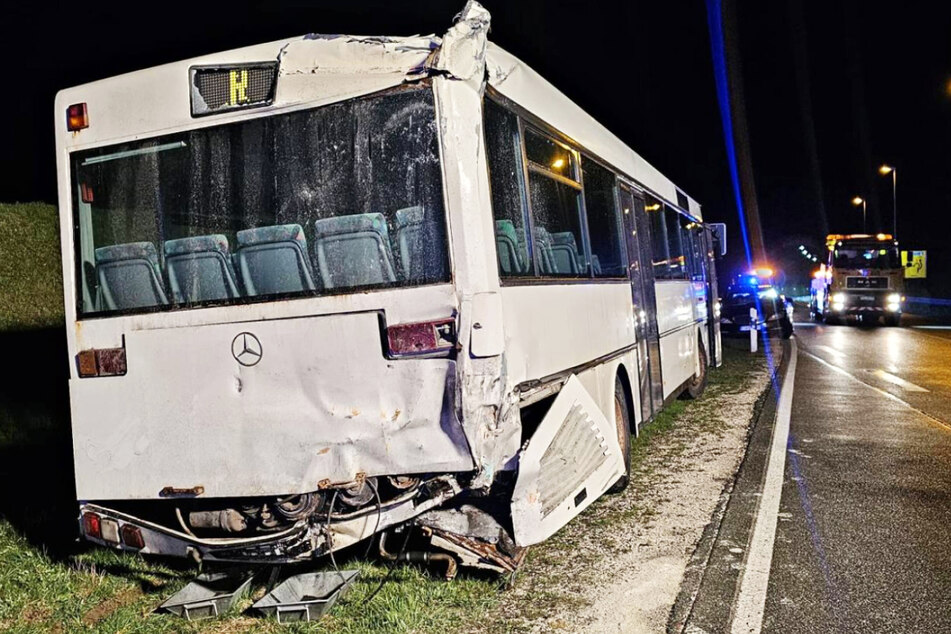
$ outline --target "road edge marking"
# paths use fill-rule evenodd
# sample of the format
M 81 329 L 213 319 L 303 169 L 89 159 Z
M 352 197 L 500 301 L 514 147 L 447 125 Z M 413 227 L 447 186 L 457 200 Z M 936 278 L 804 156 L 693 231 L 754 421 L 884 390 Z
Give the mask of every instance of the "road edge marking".
M 758 634 L 762 627 L 782 489 L 784 481 L 785 467 L 798 348 L 795 338 L 790 341 L 790 358 L 780 391 L 776 419 L 764 483 L 740 584 L 731 625 L 731 633 L 736 634 Z

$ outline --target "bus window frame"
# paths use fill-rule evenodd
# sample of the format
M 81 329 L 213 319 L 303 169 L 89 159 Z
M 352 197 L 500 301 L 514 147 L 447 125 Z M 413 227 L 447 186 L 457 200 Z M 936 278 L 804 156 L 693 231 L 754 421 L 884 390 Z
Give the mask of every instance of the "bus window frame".
M 584 204 L 583 180 L 579 178 L 581 185 L 581 201 L 583 228 L 590 275 L 586 277 L 550 277 L 538 275 L 538 264 L 534 254 L 534 222 L 531 214 L 528 186 L 529 169 L 524 140 L 524 133 L 526 126 L 540 132 L 554 141 L 575 151 L 579 156 L 577 163 L 579 171 L 581 154 L 615 174 L 615 193 L 618 188 L 618 183 L 622 182 L 636 192 L 654 197 L 662 206 L 703 227 L 707 226 L 681 207 L 618 168 L 549 124 L 539 117 L 502 94 L 489 84 L 482 99 L 487 99 L 518 117 L 519 148 L 522 156 L 521 185 L 522 210 L 528 232 L 526 246 L 533 263 L 533 276 L 499 276 L 499 287 L 590 284 L 608 284 L 629 283 L 631 274 L 621 277 L 594 277 L 590 262 L 589 241 L 587 233 L 587 210 Z M 686 281 L 655 278 L 655 282 Z M 485 157 L 487 174 L 490 170 L 487 152 Z M 493 259 L 497 257 L 494 239 Z

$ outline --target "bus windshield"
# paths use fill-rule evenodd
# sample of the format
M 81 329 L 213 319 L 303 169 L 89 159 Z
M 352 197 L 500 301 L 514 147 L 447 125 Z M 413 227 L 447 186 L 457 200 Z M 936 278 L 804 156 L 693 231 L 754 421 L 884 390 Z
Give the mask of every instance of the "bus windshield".
M 443 196 L 433 98 L 431 88 L 424 84 L 314 109 L 270 116 L 72 154 L 80 315 L 160 310 L 173 307 L 208 305 L 442 282 L 450 279 Z
M 833 253 L 833 266 L 848 269 L 887 269 L 900 268 L 900 261 L 897 247 L 882 248 L 878 247 L 840 247 Z

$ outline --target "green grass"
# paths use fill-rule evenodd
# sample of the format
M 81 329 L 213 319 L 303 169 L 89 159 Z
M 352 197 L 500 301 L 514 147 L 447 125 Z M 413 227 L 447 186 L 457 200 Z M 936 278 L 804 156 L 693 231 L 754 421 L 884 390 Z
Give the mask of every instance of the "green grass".
M 58 229 L 55 208 L 44 204 L 0 205 L 0 344 L 17 359 L 17 372 L 0 384 L 0 631 L 25 632 L 298 632 L 445 632 L 480 630 L 505 631 L 545 616 L 551 609 L 573 604 L 578 583 L 548 584 L 543 571 L 569 558 L 592 562 L 598 554 L 582 548 L 582 533 L 622 522 L 650 521 L 653 510 L 636 501 L 650 452 L 668 441 L 688 420 L 700 431 L 716 432 L 714 420 L 707 429 L 697 412 L 704 402 L 674 402 L 632 442 L 635 481 L 624 495 L 629 503 L 611 510 L 601 500 L 568 528 L 532 551 L 515 591 L 503 591 L 498 579 L 461 575 L 450 584 L 438 578 L 438 572 L 401 564 L 369 606 L 363 603 L 386 573 L 386 567 L 374 560 L 351 559 L 340 564 L 363 571 L 350 594 L 320 623 L 287 627 L 239 613 L 250 605 L 250 598 L 224 619 L 191 623 L 173 616 L 152 614 L 155 608 L 196 574 L 196 569 L 184 561 L 148 559 L 75 542 L 75 507 L 64 361 L 65 355 Z M 749 378 L 752 360 L 741 352 L 731 351 L 726 366 L 711 375 L 710 391 L 735 389 Z
M 42 203 L 10 204 L 0 203 L 0 330 L 19 330 L 60 324 L 63 320 L 63 300 L 58 215 L 56 207 Z

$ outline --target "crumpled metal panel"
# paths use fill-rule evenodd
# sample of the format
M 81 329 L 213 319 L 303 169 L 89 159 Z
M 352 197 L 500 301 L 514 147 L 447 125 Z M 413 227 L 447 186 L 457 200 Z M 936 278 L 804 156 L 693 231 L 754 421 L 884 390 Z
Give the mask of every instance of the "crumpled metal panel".
M 572 375 L 566 382 L 519 459 L 519 471 L 512 499 L 512 519 L 516 545 L 527 546 L 544 541 L 582 511 L 609 488 L 624 472 L 623 459 L 613 423 L 607 420 L 576 376 Z
M 379 312 L 364 313 L 126 332 L 129 373 L 123 377 L 70 381 L 78 499 L 156 499 L 162 489 L 203 487 L 202 497 L 274 495 L 317 490 L 321 481 L 342 482 L 354 480 L 357 475 L 466 472 L 475 467 L 453 403 L 456 397 L 456 364 L 448 359 L 386 360 L 382 349 Z M 260 345 L 260 361 L 247 367 L 233 357 L 232 343 L 243 332 L 251 333 Z

